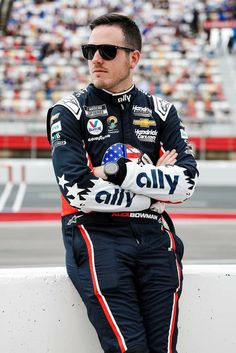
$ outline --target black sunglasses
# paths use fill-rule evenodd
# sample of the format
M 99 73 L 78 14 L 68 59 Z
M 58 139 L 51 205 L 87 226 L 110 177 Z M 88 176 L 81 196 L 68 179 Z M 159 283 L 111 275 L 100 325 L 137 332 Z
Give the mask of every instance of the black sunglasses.
M 97 45 L 93 44 L 86 44 L 81 46 L 84 58 L 88 60 L 92 60 L 97 50 L 98 50 L 101 57 L 105 60 L 112 60 L 116 57 L 117 53 L 117 50 L 120 49 L 130 52 L 135 51 L 135 49 L 133 49 L 125 47 L 112 45 L 106 44 Z

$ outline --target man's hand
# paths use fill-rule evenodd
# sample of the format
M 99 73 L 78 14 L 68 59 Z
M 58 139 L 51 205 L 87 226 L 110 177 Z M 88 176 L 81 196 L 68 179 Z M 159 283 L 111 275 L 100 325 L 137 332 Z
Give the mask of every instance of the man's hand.
M 177 153 L 175 149 L 172 149 L 174 150 L 164 152 L 164 153 L 158 160 L 156 166 L 173 165 L 175 164 L 177 159 L 176 158 L 178 154 Z

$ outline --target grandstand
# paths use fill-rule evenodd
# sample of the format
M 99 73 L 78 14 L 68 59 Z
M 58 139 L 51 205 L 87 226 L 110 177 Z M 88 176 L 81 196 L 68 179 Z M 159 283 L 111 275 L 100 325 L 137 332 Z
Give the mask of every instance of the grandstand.
M 157 95 L 164 97 L 175 104 L 185 124 L 198 157 L 204 159 L 236 159 L 236 84 L 234 79 L 236 71 L 236 8 L 235 1 L 205 0 L 164 0 L 160 1 L 120 0 L 48 0 L 1 0 L 0 37 L 0 157 L 48 157 L 50 153 L 45 134 L 45 120 L 47 109 L 60 98 L 87 85 L 89 78 L 88 67 L 81 54 L 80 45 L 87 42 L 89 33 L 88 24 L 95 17 L 109 11 L 123 12 L 131 16 L 139 25 L 143 35 L 143 59 L 135 74 L 135 81 L 138 87 Z

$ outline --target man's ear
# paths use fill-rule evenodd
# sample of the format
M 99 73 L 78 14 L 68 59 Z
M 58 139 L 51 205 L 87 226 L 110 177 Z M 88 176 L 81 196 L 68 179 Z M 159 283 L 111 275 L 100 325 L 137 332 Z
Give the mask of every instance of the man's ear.
M 130 68 L 133 69 L 136 67 L 140 59 L 141 54 L 140 51 L 136 50 L 132 52 L 131 51 L 130 60 Z

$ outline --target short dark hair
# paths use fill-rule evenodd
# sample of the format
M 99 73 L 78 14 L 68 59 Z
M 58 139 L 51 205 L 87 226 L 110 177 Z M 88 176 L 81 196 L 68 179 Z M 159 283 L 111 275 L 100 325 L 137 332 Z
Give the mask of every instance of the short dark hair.
M 127 16 L 115 13 L 109 13 L 104 15 L 100 16 L 92 21 L 90 24 L 90 29 L 92 30 L 96 27 L 102 25 L 119 26 L 122 30 L 125 38 L 126 44 L 130 46 L 133 50 L 134 49 L 141 51 L 142 47 L 142 39 L 140 31 L 137 25 L 132 19 Z

